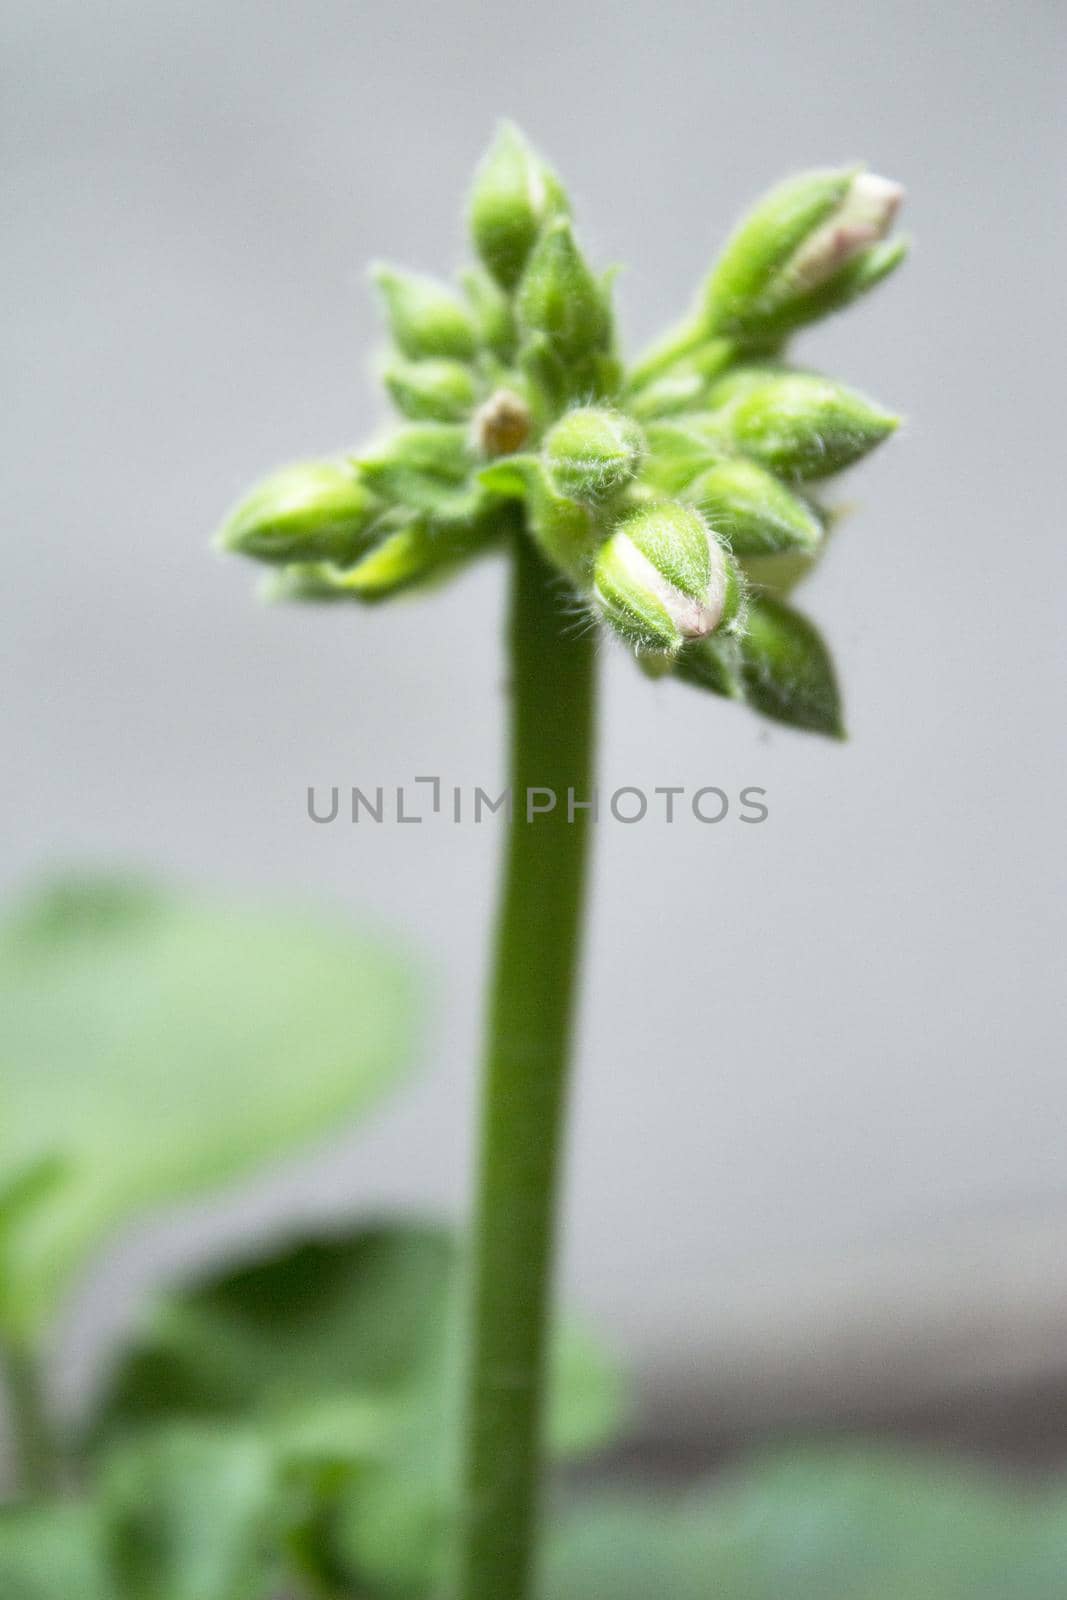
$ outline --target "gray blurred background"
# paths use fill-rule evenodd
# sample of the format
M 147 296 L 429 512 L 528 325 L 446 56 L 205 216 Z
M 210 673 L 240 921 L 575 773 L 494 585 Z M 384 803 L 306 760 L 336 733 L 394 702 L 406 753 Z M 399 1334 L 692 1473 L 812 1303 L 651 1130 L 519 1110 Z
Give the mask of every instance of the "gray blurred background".
M 376 255 L 432 270 L 461 258 L 460 196 L 498 116 L 513 115 L 567 176 L 595 257 L 627 264 L 619 295 L 630 350 L 682 309 L 737 210 L 788 169 L 861 157 L 907 183 L 915 258 L 884 292 L 801 342 L 800 353 L 906 413 L 907 430 L 841 491 L 857 508 L 806 598 L 838 652 L 853 739 L 842 748 L 775 730 L 696 693 L 646 684 L 618 653 L 605 656 L 602 784 L 764 786 L 769 821 L 601 826 L 566 1211 L 565 1285 L 642 1374 L 645 1430 L 662 1436 L 807 1418 L 956 1411 L 1057 1389 L 1067 1370 L 1067 1080 L 1063 1071 L 1063 640 L 1063 9 L 1060 5 L 726 4 L 274 4 L 8 0 L 3 21 L 5 489 L 2 886 L 12 890 L 55 863 L 136 863 L 184 880 L 334 900 L 405 936 L 433 977 L 418 1086 L 362 1133 L 227 1201 L 143 1228 L 116 1248 L 70 1312 L 56 1361 L 72 1394 L 145 1284 L 173 1265 L 287 1217 L 393 1203 L 460 1212 L 465 1202 L 486 935 L 499 833 L 493 826 L 314 827 L 304 815 L 307 784 L 502 783 L 501 568 L 488 563 L 435 598 L 361 615 L 259 609 L 248 571 L 209 554 L 209 532 L 246 481 L 281 461 L 351 443 L 380 420 L 367 367 L 380 335 L 363 268 Z

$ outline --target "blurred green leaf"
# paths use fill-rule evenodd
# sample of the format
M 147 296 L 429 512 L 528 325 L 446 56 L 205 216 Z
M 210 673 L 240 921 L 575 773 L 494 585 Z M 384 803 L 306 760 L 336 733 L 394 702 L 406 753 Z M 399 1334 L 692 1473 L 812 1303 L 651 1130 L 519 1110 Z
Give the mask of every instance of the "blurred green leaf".
M 1067 1557 L 1067 1500 L 1062 1483 L 1041 1491 L 1004 1483 L 962 1462 L 858 1445 L 783 1451 L 724 1475 L 708 1488 L 674 1496 L 619 1492 L 567 1510 L 547 1544 L 539 1600 L 851 1600 L 1063 1600 Z M 267 1433 L 177 1424 L 111 1452 L 98 1483 L 99 1508 L 68 1505 L 0 1513 L 0 1595 L 5 1600 L 264 1600 L 294 1592 L 289 1572 L 299 1500 Z M 313 1593 L 362 1600 L 428 1600 L 439 1594 L 450 1534 L 446 1504 L 432 1475 L 417 1470 L 391 1475 L 370 1465 L 345 1479 L 317 1522 L 310 1516 L 298 1531 Z
M 110 1577 L 106 1563 L 101 1521 L 94 1507 L 86 1504 L 59 1504 L 48 1506 L 0 1509 L 0 1595 L 5 1600 L 120 1600 Z
M 113 1376 L 93 1426 L 97 1442 L 177 1419 L 202 1417 L 254 1419 L 282 1462 L 319 1504 L 322 1547 L 304 1552 L 319 1577 L 337 1570 L 371 1579 L 387 1594 L 420 1594 L 443 1567 L 451 1539 L 459 1413 L 462 1389 L 462 1258 L 448 1233 L 430 1226 L 379 1224 L 343 1238 L 296 1243 L 162 1303 Z M 561 1456 L 594 1449 L 615 1435 L 623 1409 L 621 1379 L 587 1334 L 565 1324 L 555 1347 L 550 1432 L 552 1449 Z
M 543 1600 L 644 1600 L 652 1591 L 683 1600 L 893 1600 L 1062 1600 L 1067 1564 L 1067 1523 L 1060 1492 L 1055 1499 L 1004 1491 L 960 1464 L 859 1449 L 823 1450 L 785 1454 L 723 1481 L 709 1492 L 672 1501 L 623 1495 L 571 1516 L 549 1550 Z
M 276 1457 L 262 1437 L 239 1431 L 215 1432 L 176 1427 L 117 1451 L 103 1471 L 100 1490 L 108 1554 L 123 1600 L 259 1600 L 278 1592 L 282 1565 L 277 1534 L 281 1495 Z
M 47 892 L 0 928 L 0 1187 L 8 1196 L 0 1266 L 0 1326 L 23 1341 L 40 1331 L 72 1273 L 101 1238 L 132 1212 L 234 1176 L 358 1113 L 395 1081 L 407 1053 L 413 995 L 411 981 L 397 957 L 329 919 L 240 908 L 146 888 L 92 880 L 71 882 Z
M 354 1403 L 371 1435 L 380 1432 L 384 1408 L 371 1403 L 392 1396 L 406 1413 L 414 1398 L 418 1414 L 451 1397 L 461 1382 L 462 1258 L 449 1232 L 432 1225 L 379 1223 L 347 1236 L 283 1244 L 278 1251 L 158 1303 L 142 1336 L 129 1347 L 101 1400 L 93 1430 L 97 1437 L 132 1432 L 177 1417 L 249 1417 L 269 1419 L 289 1437 L 311 1439 L 330 1436 L 322 1418 L 330 1405 Z M 565 1322 L 554 1355 L 554 1405 L 550 1421 L 553 1448 L 565 1454 L 593 1449 L 613 1436 L 622 1408 L 622 1386 L 617 1371 L 587 1332 Z
M 141 1338 L 129 1348 L 102 1401 L 98 1431 L 113 1433 L 138 1429 L 175 1416 L 257 1416 L 278 1419 L 345 1395 L 396 1394 L 439 1355 L 454 1263 L 454 1249 L 447 1234 L 431 1226 L 370 1226 L 348 1237 L 285 1243 L 275 1252 L 158 1303 Z

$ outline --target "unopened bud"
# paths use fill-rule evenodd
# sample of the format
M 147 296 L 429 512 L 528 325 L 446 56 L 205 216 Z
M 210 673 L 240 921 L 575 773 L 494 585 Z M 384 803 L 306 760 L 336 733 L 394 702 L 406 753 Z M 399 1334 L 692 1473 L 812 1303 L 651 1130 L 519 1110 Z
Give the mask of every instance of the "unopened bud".
M 526 333 L 544 336 L 556 354 L 566 363 L 578 364 L 610 347 L 611 320 L 606 297 L 577 246 L 570 223 L 560 219 L 546 229 L 533 249 L 518 290 L 518 311 L 521 325 Z
M 854 176 L 841 202 L 824 222 L 811 233 L 785 266 L 784 277 L 794 289 L 803 292 L 825 283 L 858 254 L 886 237 L 903 202 L 904 190 L 900 184 L 868 172 L 860 172 Z
M 860 459 L 899 427 L 899 419 L 847 387 L 811 374 L 798 373 L 770 379 L 752 388 L 725 409 L 720 420 L 723 431 L 744 451 L 775 472 L 800 481 L 827 477 Z
M 626 416 L 605 408 L 581 407 L 568 412 L 549 432 L 544 443 L 545 460 L 551 477 L 561 493 L 577 500 L 596 501 L 618 490 L 633 478 L 639 467 L 644 451 L 644 440 L 640 428 Z
M 216 536 L 220 548 L 271 563 L 334 561 L 346 563 L 354 559 L 373 542 L 375 524 L 384 509 L 381 502 L 363 480 L 359 470 L 348 462 L 326 462 L 295 464 L 276 473 L 253 488 L 233 510 Z
M 475 354 L 477 343 L 475 324 L 470 312 L 449 288 L 433 278 L 399 271 L 386 266 L 377 266 L 372 275 L 382 295 L 391 333 L 401 353 L 414 360 L 438 357 L 468 360 Z
M 702 513 L 716 533 L 725 540 L 736 557 L 775 555 L 785 551 L 811 551 L 819 545 L 823 532 L 821 520 L 805 501 L 785 487 L 775 475 L 751 460 L 736 459 L 722 461 L 699 475 L 688 487 L 685 495 Z
M 498 283 L 506 290 L 511 291 L 518 282 L 541 228 L 552 215 L 566 213 L 568 208 L 562 186 L 514 125 L 504 122 L 478 171 L 471 196 L 468 219 L 477 252 Z
M 904 245 L 882 246 L 903 200 L 903 189 L 892 181 L 853 168 L 805 173 L 773 189 L 744 219 L 727 244 L 708 284 L 705 319 L 714 332 L 747 339 L 781 336 L 793 328 L 840 308 L 882 279 L 904 256 Z
M 522 449 L 529 437 L 532 421 L 529 408 L 525 400 L 512 389 L 502 388 L 494 392 L 476 414 L 474 420 L 475 443 L 485 456 L 493 458 L 509 455 Z
M 674 655 L 685 641 L 704 637 L 717 629 L 739 602 L 739 584 L 729 557 L 696 509 L 676 502 L 664 502 L 635 512 L 619 525 L 601 549 L 595 565 L 594 592 L 604 619 L 638 651 Z
M 443 359 L 429 359 L 415 362 L 397 361 L 386 368 L 383 374 L 384 382 L 397 408 L 406 416 L 415 420 L 458 421 L 467 416 L 473 408 L 476 396 L 475 380 L 471 369 L 461 362 Z

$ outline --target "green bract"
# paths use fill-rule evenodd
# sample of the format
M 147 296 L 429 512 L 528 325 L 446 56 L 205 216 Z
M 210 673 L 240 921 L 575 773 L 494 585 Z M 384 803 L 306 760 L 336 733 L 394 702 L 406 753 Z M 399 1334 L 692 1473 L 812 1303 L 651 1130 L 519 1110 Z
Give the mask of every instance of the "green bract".
M 466 211 L 476 261 L 453 285 L 381 265 L 374 270 L 393 347 L 382 368 L 383 382 L 404 422 L 349 458 L 290 468 L 252 490 L 219 534 L 223 547 L 272 565 L 271 598 L 375 602 L 430 585 L 517 537 L 530 537 L 571 587 L 576 603 L 626 644 L 645 667 L 743 701 L 760 713 L 799 728 L 839 734 L 840 712 L 829 655 L 812 625 L 780 600 L 820 559 L 828 518 L 807 487 L 860 460 L 897 427 L 897 418 L 842 384 L 789 366 L 783 346 L 790 331 L 846 306 L 888 275 L 906 254 L 906 242 L 889 234 L 903 195 L 898 185 L 857 167 L 804 172 L 771 190 L 734 229 L 688 317 L 629 370 L 620 358 L 609 274 L 594 269 L 581 250 L 561 181 L 513 125 L 504 124 L 477 170 Z

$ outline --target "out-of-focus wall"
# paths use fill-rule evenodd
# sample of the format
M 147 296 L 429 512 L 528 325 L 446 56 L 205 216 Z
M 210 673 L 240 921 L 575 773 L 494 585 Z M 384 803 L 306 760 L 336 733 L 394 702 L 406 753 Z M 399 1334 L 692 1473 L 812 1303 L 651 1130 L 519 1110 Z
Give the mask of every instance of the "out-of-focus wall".
M 568 1198 L 567 1283 L 665 1392 L 690 1387 L 721 1395 L 781 1384 L 908 1383 L 1063 1359 L 1052 1334 L 1067 1298 L 1067 1082 L 1062 1069 L 1062 709 L 1055 692 L 1064 653 L 1063 350 L 1062 9 L 1052 4 L 557 4 L 134 4 L 9 2 L 4 15 L 2 342 L 7 380 L 3 610 L 4 886 L 59 862 L 136 862 L 185 879 L 333 898 L 406 933 L 437 976 L 421 1085 L 362 1136 L 230 1205 L 224 1229 L 383 1200 L 460 1210 L 465 1192 L 482 973 L 498 833 L 493 824 L 316 828 L 303 812 L 307 784 L 395 784 L 429 772 L 461 786 L 501 783 L 501 570 L 489 564 L 434 598 L 363 615 L 259 609 L 248 572 L 207 552 L 208 533 L 247 479 L 280 461 L 352 442 L 380 418 L 367 363 L 379 336 L 363 265 L 378 254 L 431 269 L 460 257 L 458 199 L 498 115 L 518 118 L 572 182 L 584 235 L 601 260 L 628 263 L 619 294 L 630 348 L 680 309 L 737 209 L 789 168 L 861 157 L 907 182 L 916 257 L 893 285 L 802 343 L 801 353 L 906 412 L 905 432 L 842 491 L 857 506 L 809 596 L 840 657 L 853 739 L 841 748 L 779 732 L 689 691 L 648 685 L 613 651 L 604 657 L 603 785 L 764 786 L 771 814 L 764 826 L 605 822 L 597 834 L 596 889 Z M 155 1228 L 111 1258 L 77 1325 L 111 1327 L 157 1265 L 218 1241 L 220 1223 L 200 1214 Z M 92 1342 L 68 1342 L 73 1373 Z

